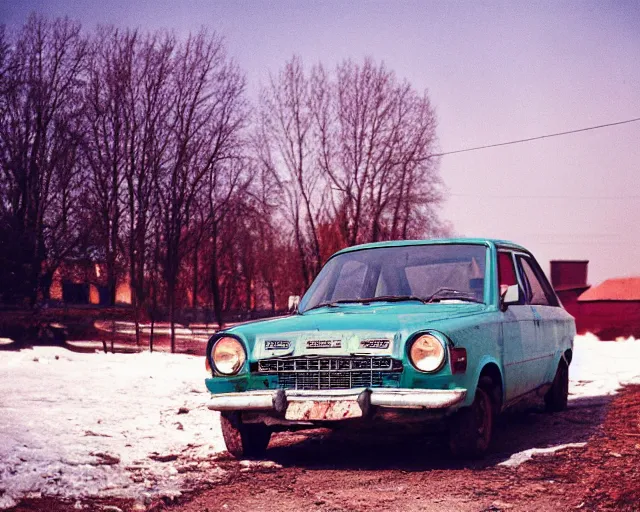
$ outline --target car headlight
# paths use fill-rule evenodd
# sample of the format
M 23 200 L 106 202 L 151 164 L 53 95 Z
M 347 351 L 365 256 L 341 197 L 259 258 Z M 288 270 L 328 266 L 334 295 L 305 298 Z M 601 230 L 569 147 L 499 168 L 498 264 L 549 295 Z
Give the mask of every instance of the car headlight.
M 425 372 L 434 372 L 440 369 L 444 362 L 445 356 L 445 352 L 443 344 L 436 336 L 429 334 L 425 334 L 420 336 L 412 343 L 409 354 L 411 362 L 418 370 Z
M 234 375 L 241 369 L 246 359 L 246 355 L 243 345 L 235 338 L 226 336 L 217 340 L 214 344 L 212 350 L 211 357 L 215 370 L 219 373 L 225 375 Z

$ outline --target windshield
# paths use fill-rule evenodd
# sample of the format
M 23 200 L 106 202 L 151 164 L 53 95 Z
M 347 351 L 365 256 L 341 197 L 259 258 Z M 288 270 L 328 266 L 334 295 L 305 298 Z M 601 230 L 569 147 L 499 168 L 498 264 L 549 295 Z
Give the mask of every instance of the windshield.
M 484 280 L 487 247 L 481 245 L 461 244 L 423 245 L 373 248 L 345 253 L 333 258 L 327 262 L 301 301 L 300 312 L 326 305 L 331 306 L 347 302 L 388 301 L 395 302 L 404 300 L 409 301 L 436 302 L 449 301 L 484 302 Z

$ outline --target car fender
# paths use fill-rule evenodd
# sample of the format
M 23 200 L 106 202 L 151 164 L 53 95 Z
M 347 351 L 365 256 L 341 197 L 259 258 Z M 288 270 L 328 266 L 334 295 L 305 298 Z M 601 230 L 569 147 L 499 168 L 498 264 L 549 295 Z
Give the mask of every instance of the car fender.
M 554 355 L 554 361 L 553 372 L 555 377 L 555 370 L 562 359 L 567 365 L 569 367 L 572 359 L 573 353 L 573 338 L 563 338 L 559 346 Z M 572 354 L 571 357 L 567 357 L 567 353 L 569 350 Z
M 482 372 L 488 364 L 493 364 L 497 367 L 500 374 L 501 384 L 501 396 L 502 404 L 505 404 L 505 389 L 506 387 L 504 377 L 504 372 L 500 361 L 490 354 L 486 354 L 481 358 L 468 378 L 467 395 L 464 405 L 467 406 L 472 404 L 475 397 L 476 391 Z

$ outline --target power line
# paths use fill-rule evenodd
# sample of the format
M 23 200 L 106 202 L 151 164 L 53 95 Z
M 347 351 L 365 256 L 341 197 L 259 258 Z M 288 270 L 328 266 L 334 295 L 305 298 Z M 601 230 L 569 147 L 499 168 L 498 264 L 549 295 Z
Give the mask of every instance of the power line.
M 640 195 L 601 196 L 587 196 L 565 195 L 520 195 L 498 194 L 488 194 L 478 193 L 474 194 L 468 193 L 453 193 L 448 196 L 457 197 L 479 197 L 489 199 L 557 199 L 562 200 L 566 199 L 587 200 L 612 200 L 635 199 L 640 199 Z
M 571 237 L 578 238 L 582 237 L 591 238 L 618 238 L 625 235 L 618 233 L 523 233 L 523 236 L 532 237 L 558 237 L 567 238 Z
M 569 246 L 594 245 L 604 245 L 608 246 L 615 245 L 633 246 L 635 241 L 631 238 L 626 240 L 616 240 L 604 242 L 600 240 L 592 240 L 570 241 L 547 241 L 537 242 L 536 245 Z
M 492 144 L 468 148 L 444 152 L 432 155 L 433 156 L 442 156 L 491 148 L 533 141 L 548 138 L 583 132 L 593 130 L 620 125 L 636 122 L 640 121 L 640 117 L 631 119 L 604 124 L 566 131 L 548 134 L 527 138 Z

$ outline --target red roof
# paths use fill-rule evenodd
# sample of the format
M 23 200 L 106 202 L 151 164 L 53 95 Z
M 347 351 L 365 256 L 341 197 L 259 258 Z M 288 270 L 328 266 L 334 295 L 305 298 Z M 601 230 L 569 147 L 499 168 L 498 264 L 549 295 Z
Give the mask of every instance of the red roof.
M 581 302 L 592 301 L 640 301 L 640 277 L 631 277 L 627 278 L 617 278 L 609 279 L 598 285 L 584 292 L 577 300 Z
M 556 292 L 571 291 L 577 291 L 581 290 L 584 291 L 590 288 L 592 286 L 590 285 L 587 284 L 583 285 L 567 285 L 555 286 L 553 287 Z

